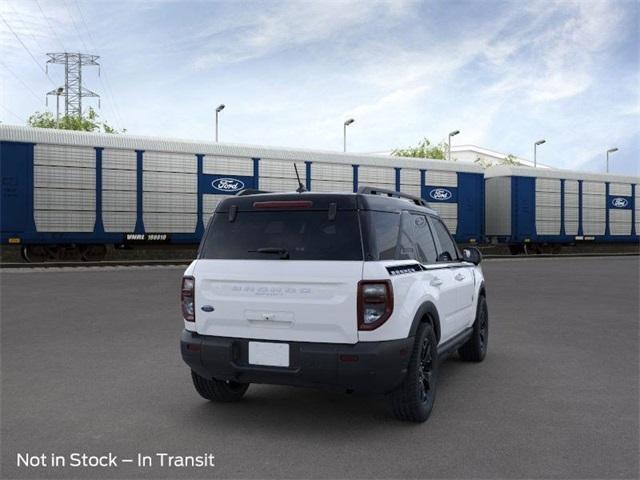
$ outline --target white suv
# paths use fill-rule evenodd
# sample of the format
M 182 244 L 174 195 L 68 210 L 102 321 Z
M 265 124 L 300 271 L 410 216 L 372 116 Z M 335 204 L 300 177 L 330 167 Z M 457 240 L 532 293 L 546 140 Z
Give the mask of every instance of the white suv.
M 226 402 L 241 399 L 250 383 L 295 385 L 388 394 L 394 416 L 402 420 L 425 421 L 429 416 L 434 402 L 439 359 L 456 350 L 463 359 L 477 362 L 485 358 L 488 336 L 488 315 L 480 252 L 473 247 L 460 252 L 444 224 L 423 200 L 395 192 L 363 187 L 358 193 L 246 193 L 221 201 L 209 223 L 195 261 L 187 268 L 182 283 L 182 309 L 185 322 L 180 344 L 183 360 L 189 365 L 196 391 L 206 399 Z

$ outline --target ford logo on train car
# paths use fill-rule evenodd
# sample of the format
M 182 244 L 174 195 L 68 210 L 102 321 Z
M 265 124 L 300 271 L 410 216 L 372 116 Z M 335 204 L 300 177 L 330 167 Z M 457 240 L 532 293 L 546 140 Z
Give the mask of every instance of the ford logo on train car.
M 214 180 L 211 184 L 214 189 L 225 192 L 237 192 L 245 188 L 245 184 L 240 180 L 232 178 L 221 178 Z
M 620 197 L 616 197 L 611 200 L 611 205 L 615 208 L 625 208 L 629 205 L 629 201 L 627 199 Z
M 444 201 L 448 200 L 452 198 L 452 192 L 446 189 L 442 188 L 437 188 L 430 191 L 429 195 L 433 200 L 440 201 Z

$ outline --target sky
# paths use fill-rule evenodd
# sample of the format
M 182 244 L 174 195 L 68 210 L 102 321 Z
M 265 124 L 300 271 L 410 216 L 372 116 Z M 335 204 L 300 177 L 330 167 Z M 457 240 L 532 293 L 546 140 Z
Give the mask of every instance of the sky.
M 472 144 L 531 159 L 534 141 L 543 138 L 547 142 L 538 148 L 538 161 L 553 167 L 603 172 L 607 148 L 618 147 L 619 151 L 611 155 L 611 173 L 640 175 L 640 2 L 636 0 L 600 1 L 373 1 L 200 1 L 0 0 L 0 122 L 23 125 L 30 114 L 47 109 L 55 113 L 55 96 L 45 105 L 45 93 L 63 83 L 63 66 L 51 64 L 45 76 L 46 53 L 70 51 L 100 55 L 101 73 L 94 66 L 83 69 L 84 86 L 102 95 L 99 115 L 113 126 L 133 134 L 205 140 L 214 139 L 214 109 L 220 103 L 227 105 L 220 115 L 220 142 L 342 150 L 344 120 L 356 119 L 348 129 L 348 151 L 379 152 L 414 145 L 425 136 L 436 143 L 446 139 L 448 131 L 461 130 L 453 144 Z M 94 98 L 85 103 L 97 107 Z

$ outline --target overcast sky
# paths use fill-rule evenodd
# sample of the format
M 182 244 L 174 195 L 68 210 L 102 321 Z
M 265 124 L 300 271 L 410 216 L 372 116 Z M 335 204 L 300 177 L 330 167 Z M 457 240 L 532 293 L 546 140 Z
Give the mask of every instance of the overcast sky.
M 214 109 L 220 102 L 227 105 L 220 118 L 220 141 L 333 150 L 342 149 L 342 123 L 351 116 L 357 121 L 349 128 L 349 151 L 374 152 L 416 144 L 424 135 L 435 142 L 442 141 L 450 130 L 461 129 L 457 144 L 474 144 L 531 159 L 533 142 L 542 137 L 548 141 L 538 151 L 538 161 L 558 167 L 604 171 L 606 148 L 616 146 L 621 149 L 611 157 L 611 172 L 640 175 L 640 1 L 453 1 L 429 2 L 393 1 L 259 1 L 255 2 L 171 1 L 0 0 L 0 121 L 22 125 L 29 113 L 45 109 L 44 93 L 63 83 L 63 67 L 50 65 L 48 80 L 43 71 L 47 52 L 78 51 L 101 55 L 102 77 L 93 66 L 83 72 L 86 87 L 102 95 L 101 116 L 117 128 L 126 127 L 127 133 L 211 140 L 214 134 Z M 56 112 L 53 96 L 48 109 Z

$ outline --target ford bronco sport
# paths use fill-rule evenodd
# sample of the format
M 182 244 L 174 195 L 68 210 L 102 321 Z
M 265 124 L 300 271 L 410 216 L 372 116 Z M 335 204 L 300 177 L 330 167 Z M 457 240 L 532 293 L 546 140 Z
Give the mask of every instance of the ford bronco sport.
M 222 200 L 209 222 L 196 259 L 186 270 L 182 282 L 182 310 L 185 324 L 181 340 L 181 355 L 190 368 L 195 389 L 204 399 L 226 402 L 240 400 L 251 383 L 295 385 L 388 394 L 393 414 L 399 419 L 422 422 L 429 418 L 434 403 L 439 360 L 456 350 L 463 360 L 481 362 L 486 354 L 488 337 L 488 315 L 480 252 L 474 247 L 460 251 L 439 216 L 421 199 L 390 191 L 365 187 L 354 193 L 245 193 Z

